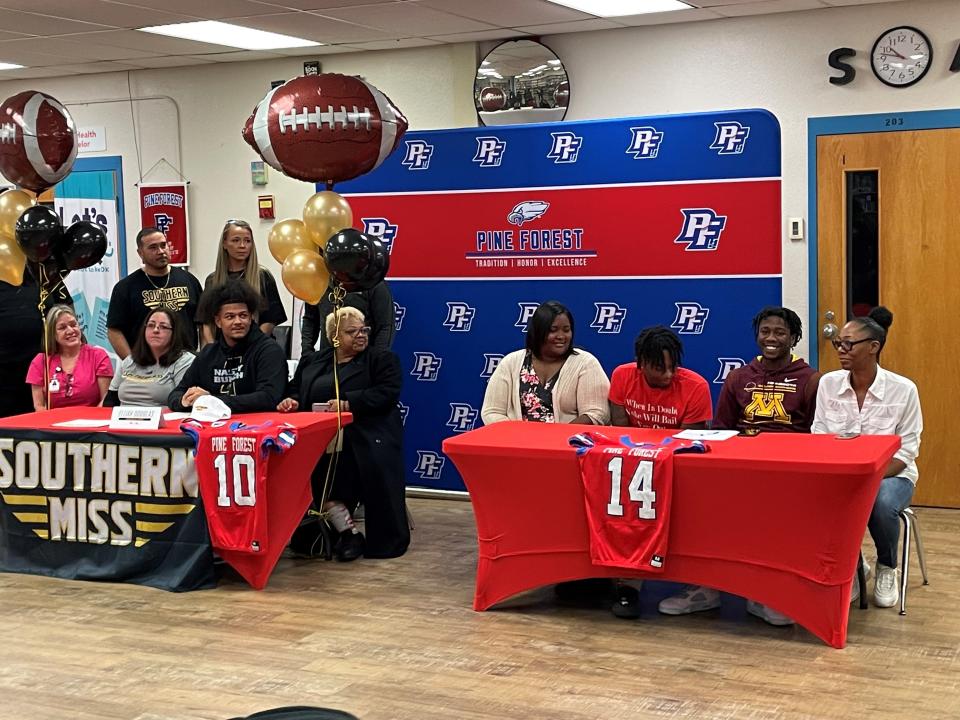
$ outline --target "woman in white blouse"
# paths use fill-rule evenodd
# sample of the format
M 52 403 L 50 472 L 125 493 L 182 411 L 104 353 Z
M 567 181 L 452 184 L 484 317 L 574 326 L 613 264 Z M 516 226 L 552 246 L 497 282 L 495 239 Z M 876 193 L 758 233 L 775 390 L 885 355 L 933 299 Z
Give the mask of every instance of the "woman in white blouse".
M 609 420 L 609 381 L 598 360 L 590 353 L 574 348 L 574 321 L 569 309 L 554 300 L 539 305 L 528 323 L 525 349 L 514 351 L 503 358 L 491 378 L 487 387 L 481 413 L 484 424 L 489 424 L 505 420 L 516 420 L 605 425 Z
M 110 385 L 104 405 L 164 406 L 171 391 L 177 386 L 194 359 L 194 355 L 185 348 L 180 325 L 182 321 L 180 314 L 161 307 L 155 309 L 148 314 L 130 353 L 122 362 Z
M 910 503 L 918 477 L 916 462 L 922 429 L 922 417 L 917 387 L 911 380 L 880 367 L 878 360 L 894 316 L 887 308 L 877 307 L 866 317 L 858 317 L 846 323 L 834 343 L 842 369 L 821 376 L 812 433 L 899 435 L 902 445 L 887 466 L 868 524 L 877 552 L 874 603 L 880 607 L 891 607 L 899 601 L 897 554 L 900 530 L 899 513 Z M 858 600 L 860 588 L 855 584 L 850 601 Z

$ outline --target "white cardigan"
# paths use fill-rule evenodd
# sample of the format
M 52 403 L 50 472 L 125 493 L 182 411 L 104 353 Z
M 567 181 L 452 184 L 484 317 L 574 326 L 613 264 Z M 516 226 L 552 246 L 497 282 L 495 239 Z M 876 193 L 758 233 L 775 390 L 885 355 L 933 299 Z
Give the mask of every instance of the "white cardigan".
M 599 361 L 589 352 L 579 349 L 565 360 L 552 391 L 555 422 L 569 423 L 581 415 L 587 415 L 596 425 L 604 425 L 609 423 L 609 381 Z M 481 413 L 484 425 L 506 420 L 522 420 L 522 415 L 519 394 L 520 373 L 527 350 L 519 350 L 506 355 L 501 361 L 489 381 L 486 391 Z

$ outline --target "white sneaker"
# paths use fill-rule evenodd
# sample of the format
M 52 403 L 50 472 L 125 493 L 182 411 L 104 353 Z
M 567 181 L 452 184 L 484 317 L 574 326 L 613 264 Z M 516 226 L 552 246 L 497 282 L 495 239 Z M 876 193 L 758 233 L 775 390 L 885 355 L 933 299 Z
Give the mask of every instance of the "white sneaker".
M 671 615 L 682 615 L 710 610 L 720 607 L 721 603 L 719 591 L 707 587 L 690 585 L 676 595 L 666 598 L 659 603 L 658 608 L 660 613 Z
M 853 577 L 853 581 L 851 590 L 850 603 L 852 604 L 859 601 L 860 597 L 860 588 L 859 579 L 857 573 L 855 572 Z M 870 578 L 871 573 L 871 564 L 864 560 L 863 567 L 865 580 Z
M 879 607 L 884 608 L 891 607 L 897 604 L 899 600 L 899 570 L 888 567 L 878 562 L 876 563 L 876 577 L 874 591 L 874 604 Z
M 746 607 L 747 612 L 760 618 L 769 624 L 776 626 L 782 626 L 793 625 L 794 621 L 789 617 L 762 604 L 748 599 Z

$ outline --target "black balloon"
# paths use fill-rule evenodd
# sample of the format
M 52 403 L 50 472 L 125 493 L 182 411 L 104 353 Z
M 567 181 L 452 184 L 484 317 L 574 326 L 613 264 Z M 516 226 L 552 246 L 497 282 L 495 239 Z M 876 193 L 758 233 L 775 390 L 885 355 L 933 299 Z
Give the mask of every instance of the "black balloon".
M 26 257 L 32 262 L 43 263 L 49 259 L 60 241 L 63 230 L 59 215 L 49 207 L 41 205 L 26 208 L 16 223 L 15 233 L 18 244 Z
M 369 290 L 383 280 L 389 267 L 389 256 L 380 238 L 359 231 L 353 228 L 347 228 L 331 237 L 325 245 L 323 254 L 326 266 L 334 280 L 349 291 L 362 290 Z
M 56 252 L 58 263 L 64 271 L 81 270 L 92 266 L 101 261 L 107 250 L 107 240 L 105 228 L 99 224 L 87 221 L 78 221 L 71 225 L 64 233 Z

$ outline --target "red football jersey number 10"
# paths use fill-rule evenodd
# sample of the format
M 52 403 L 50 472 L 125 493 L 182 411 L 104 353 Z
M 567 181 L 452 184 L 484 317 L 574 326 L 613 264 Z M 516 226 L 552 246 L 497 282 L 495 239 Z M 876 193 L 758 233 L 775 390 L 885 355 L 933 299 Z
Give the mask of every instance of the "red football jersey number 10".
M 214 459 L 213 464 L 217 472 L 219 490 L 217 504 L 221 507 L 229 507 L 234 503 L 239 506 L 256 506 L 256 476 L 257 464 L 254 458 L 247 454 L 233 454 L 229 476 L 228 478 L 227 454 L 217 454 Z M 232 499 L 229 493 L 232 485 Z
M 656 520 L 657 516 L 655 505 L 657 496 L 653 486 L 654 472 L 654 463 L 649 460 L 641 460 L 637 465 L 628 486 L 629 501 L 639 503 L 637 514 L 638 519 L 647 520 Z M 622 473 L 624 458 L 620 456 L 614 456 L 607 465 L 611 483 L 610 500 L 607 506 L 607 515 L 621 517 L 625 514 L 621 496 L 622 488 Z

